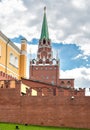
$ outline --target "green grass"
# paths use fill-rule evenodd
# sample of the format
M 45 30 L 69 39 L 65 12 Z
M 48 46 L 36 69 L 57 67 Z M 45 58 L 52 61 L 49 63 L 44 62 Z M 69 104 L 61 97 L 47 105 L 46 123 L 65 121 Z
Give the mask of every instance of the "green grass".
M 0 124 L 0 130 L 16 130 L 16 126 L 20 127 L 19 128 L 18 130 L 87 130 L 89 129 L 84 129 L 76 128 L 78 129 L 72 128 L 66 128 L 52 127 L 48 127 L 36 126 L 28 125 L 28 126 L 17 124 L 1 123 Z

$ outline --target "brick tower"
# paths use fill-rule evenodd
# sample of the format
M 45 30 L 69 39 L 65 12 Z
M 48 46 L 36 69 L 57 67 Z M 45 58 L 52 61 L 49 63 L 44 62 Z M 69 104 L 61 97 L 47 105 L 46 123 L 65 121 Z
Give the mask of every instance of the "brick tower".
M 59 60 L 57 56 L 56 60 L 54 57 L 53 59 L 53 54 L 52 50 L 51 41 L 49 37 L 48 27 L 46 15 L 46 7 L 44 7 L 44 11 L 43 22 L 42 26 L 41 35 L 38 46 L 37 58 L 35 59 L 30 59 L 30 75 L 29 79 L 31 79 L 43 82 L 49 83 L 53 85 L 57 85 L 58 84 L 59 74 Z

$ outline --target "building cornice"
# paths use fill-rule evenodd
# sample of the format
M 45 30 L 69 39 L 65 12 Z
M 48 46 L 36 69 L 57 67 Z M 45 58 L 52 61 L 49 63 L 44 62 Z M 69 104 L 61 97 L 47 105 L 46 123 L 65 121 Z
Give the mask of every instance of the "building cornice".
M 0 31 L 0 35 L 4 40 L 5 42 L 6 40 L 6 44 L 8 44 L 12 47 L 19 53 L 21 53 L 21 50 L 12 42 L 10 42 L 12 41 L 8 38 Z

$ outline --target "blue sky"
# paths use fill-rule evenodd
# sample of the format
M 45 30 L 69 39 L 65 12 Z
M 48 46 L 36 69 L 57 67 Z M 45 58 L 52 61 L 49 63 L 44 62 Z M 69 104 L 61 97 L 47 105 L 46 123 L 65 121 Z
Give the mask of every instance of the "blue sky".
M 43 9 L 45 5 L 47 7 L 46 14 L 47 12 L 47 17 L 49 32 L 49 36 L 52 42 L 53 53 L 54 57 L 56 57 L 56 53 L 58 50 L 58 56 L 60 59 L 60 77 L 63 78 L 75 78 L 75 87 L 79 88 L 80 87 L 90 87 L 90 0 L 42 0 L 44 1 L 38 0 L 1 0 L 0 5 L 0 30 L 9 38 L 19 47 L 21 42 L 20 40 L 23 36 L 27 39 L 28 43 L 28 65 L 29 63 L 30 49 L 33 57 L 35 57 L 37 52 L 38 45 L 38 41 L 40 37 L 42 24 L 43 16 Z

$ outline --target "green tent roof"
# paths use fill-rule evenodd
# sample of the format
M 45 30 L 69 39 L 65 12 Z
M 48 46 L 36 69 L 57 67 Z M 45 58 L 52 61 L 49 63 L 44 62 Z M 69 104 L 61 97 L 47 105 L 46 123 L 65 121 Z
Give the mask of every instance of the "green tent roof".
M 40 40 L 45 39 L 43 38 L 48 39 L 49 39 L 48 27 L 47 23 L 46 12 L 46 7 L 44 7 L 44 14 L 42 27 L 41 35 Z

